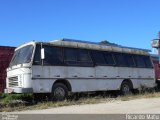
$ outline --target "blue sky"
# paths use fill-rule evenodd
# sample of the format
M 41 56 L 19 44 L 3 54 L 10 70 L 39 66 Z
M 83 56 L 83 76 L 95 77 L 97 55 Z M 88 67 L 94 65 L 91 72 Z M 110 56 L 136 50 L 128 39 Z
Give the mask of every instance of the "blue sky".
M 19 46 L 19 45 L 32 40 L 43 41 L 48 41 L 56 39 L 67 38 L 97 42 L 104 40 L 106 40 L 126 46 L 142 48 L 151 49 L 151 40 L 158 37 L 158 33 L 160 30 L 160 0 L 0 0 L 0 45 L 11 46 Z

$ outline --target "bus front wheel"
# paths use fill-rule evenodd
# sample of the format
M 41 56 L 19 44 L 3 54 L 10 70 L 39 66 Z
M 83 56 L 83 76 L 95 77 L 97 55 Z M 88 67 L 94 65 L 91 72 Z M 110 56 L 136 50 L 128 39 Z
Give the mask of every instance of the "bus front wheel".
M 51 96 L 51 99 L 57 101 L 61 101 L 66 99 L 68 95 L 68 90 L 66 86 L 64 84 L 60 83 L 55 83 L 57 84 L 53 85 Z
M 121 89 L 120 90 L 122 95 L 127 95 L 132 93 L 131 90 L 131 84 L 129 82 L 126 81 L 122 82 L 121 87 Z

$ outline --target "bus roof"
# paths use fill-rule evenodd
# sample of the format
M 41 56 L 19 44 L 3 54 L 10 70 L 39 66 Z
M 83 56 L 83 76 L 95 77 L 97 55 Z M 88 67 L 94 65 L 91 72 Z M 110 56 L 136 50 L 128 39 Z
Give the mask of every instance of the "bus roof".
M 107 51 L 122 52 L 126 53 L 139 54 L 146 55 L 150 54 L 147 52 L 151 52 L 151 51 L 147 49 L 143 49 L 128 47 L 123 46 L 119 45 L 106 44 L 93 42 L 79 40 L 69 39 L 60 39 L 62 40 L 57 40 L 51 41 L 48 43 L 60 46 L 70 47 L 79 48 L 89 49 L 100 50 Z

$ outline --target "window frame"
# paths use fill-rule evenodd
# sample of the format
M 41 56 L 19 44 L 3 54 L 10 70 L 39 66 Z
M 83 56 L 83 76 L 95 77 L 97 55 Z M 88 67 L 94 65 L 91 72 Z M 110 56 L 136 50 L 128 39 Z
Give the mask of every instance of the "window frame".
M 150 56 L 143 56 L 144 61 L 146 68 L 153 68 L 153 64 Z M 149 60 L 150 64 L 150 66 L 148 66 L 148 64 L 146 62 L 146 58 Z
M 126 60 L 125 59 L 125 53 L 117 52 L 113 52 L 113 53 L 115 60 L 115 64 L 116 62 L 115 66 L 120 67 L 129 67 L 127 64 Z M 121 55 L 121 57 L 123 57 L 125 65 L 124 63 L 123 65 L 118 63 L 119 60 L 117 60 L 117 56 L 115 55 Z
M 41 56 L 41 47 L 44 48 L 45 48 L 44 46 L 59 48 L 61 49 L 61 56 L 62 62 L 61 64 L 57 64 L 51 65 L 52 64 L 45 65 L 43 64 L 45 66 L 70 66 L 77 67 L 75 66 L 84 67 L 89 67 L 102 66 L 106 66 L 121 67 L 138 68 L 153 68 L 153 64 L 151 58 L 151 56 L 147 55 L 132 54 L 119 52 L 107 51 L 94 50 L 81 48 L 67 47 L 58 46 L 54 45 L 42 44 L 43 45 L 37 43 L 35 46 L 35 50 L 33 52 L 33 58 L 32 65 L 42 65 L 42 60 L 43 61 L 40 56 Z M 67 64 L 66 61 L 69 61 L 65 59 L 65 50 L 68 49 L 76 50 L 76 60 L 70 61 L 68 62 L 75 62 L 75 64 Z M 81 49 L 83 52 L 83 50 L 87 51 L 88 59 L 89 57 L 90 61 L 82 61 L 78 60 L 80 55 L 80 53 Z M 94 55 L 97 54 L 97 53 L 102 55 L 104 64 L 96 63 L 96 60 L 94 60 Z M 119 65 L 117 62 L 117 60 L 116 55 L 119 54 L 124 57 L 123 58 L 125 62 L 125 65 Z M 35 64 L 34 62 L 36 54 L 37 46 L 39 46 L 39 64 Z M 105 53 L 106 54 L 108 54 L 112 56 L 113 62 L 115 64 L 108 64 Z M 144 66 L 138 66 L 137 61 L 137 56 L 143 58 L 143 62 Z M 124 58 L 126 58 L 126 56 L 131 56 L 134 63 L 134 65 L 132 66 L 130 66 L 128 60 Z M 150 62 L 151 66 L 148 66 L 145 60 L 146 57 Z
M 45 64 L 45 62 L 44 61 L 46 58 L 46 53 L 45 55 L 45 59 L 43 60 L 43 65 L 48 66 L 63 66 L 64 62 L 63 63 L 63 58 L 62 47 L 58 46 L 46 45 L 41 46 L 44 48 L 44 54 L 45 52 L 45 47 L 47 46 L 49 48 L 54 49 L 58 49 L 56 48 L 60 49 L 60 53 L 61 55 L 62 56 L 57 56 L 58 59 L 60 57 L 61 59 L 61 63 L 59 64 Z
M 34 52 L 33 60 L 32 65 L 42 65 L 41 52 L 41 45 L 40 44 L 36 44 Z M 36 52 L 38 51 L 36 51 L 38 47 L 40 48 L 39 51 L 39 64 L 35 64 L 35 58 L 37 54 Z
M 138 68 L 147 68 L 145 64 L 144 57 L 143 59 L 144 55 L 141 55 L 135 54 L 133 57 L 135 61 L 137 69 Z M 135 57 L 141 57 L 141 58 L 143 61 L 144 66 L 139 66 L 137 62 L 137 58 Z M 138 61 L 139 61 L 139 60 L 138 59 Z
M 127 67 L 135 68 L 136 67 L 136 63 L 134 57 L 134 55 L 132 54 L 125 53 L 124 56 L 125 59 L 127 57 L 125 56 L 130 56 L 132 58 L 132 62 L 135 64 L 132 66 L 131 67 L 128 61 L 128 58 L 126 59 Z
M 77 61 L 77 52 L 78 52 L 76 48 L 63 47 L 65 48 L 63 48 L 63 52 L 64 60 L 63 58 L 64 62 L 66 61 L 70 61 L 73 62 Z M 66 49 L 75 49 L 76 51 L 76 60 L 67 60 L 66 58 L 66 54 L 65 53 Z
M 104 54 L 102 53 L 105 51 L 92 50 L 90 52 L 92 60 L 94 64 L 94 66 L 107 66 Z M 93 52 L 95 54 L 95 52 L 97 52 L 96 55 L 97 53 L 101 53 L 101 54 L 103 57 L 103 59 L 105 63 L 104 64 L 96 63 L 96 61 L 93 56 Z
M 115 57 L 113 52 L 105 51 L 104 50 L 104 54 L 103 52 L 106 64 L 106 66 L 115 66 L 116 64 L 116 62 Z M 108 64 L 106 56 L 106 54 L 110 54 L 112 58 L 114 64 Z
M 86 67 L 93 67 L 94 66 L 93 61 L 90 54 L 89 50 L 87 49 L 77 48 L 65 47 L 63 48 L 64 62 L 66 66 L 73 66 Z M 66 49 L 75 49 L 76 51 L 76 60 L 74 61 L 68 61 L 64 58 L 66 58 L 66 54 L 65 53 Z M 85 62 L 78 60 L 78 59 L 80 55 L 79 52 L 80 54 L 80 50 L 86 50 L 87 52 L 88 58 L 89 56 L 90 61 L 85 61 Z M 74 64 L 66 63 L 68 62 L 76 62 Z M 85 64 L 86 62 L 86 66 Z

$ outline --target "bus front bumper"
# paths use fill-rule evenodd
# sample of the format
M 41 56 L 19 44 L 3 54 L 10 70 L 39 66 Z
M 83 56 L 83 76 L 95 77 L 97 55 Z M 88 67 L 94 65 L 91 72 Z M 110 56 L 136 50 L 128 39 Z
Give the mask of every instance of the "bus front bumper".
M 33 89 L 31 88 L 7 88 L 7 90 L 6 88 L 4 92 L 7 93 L 33 93 Z

